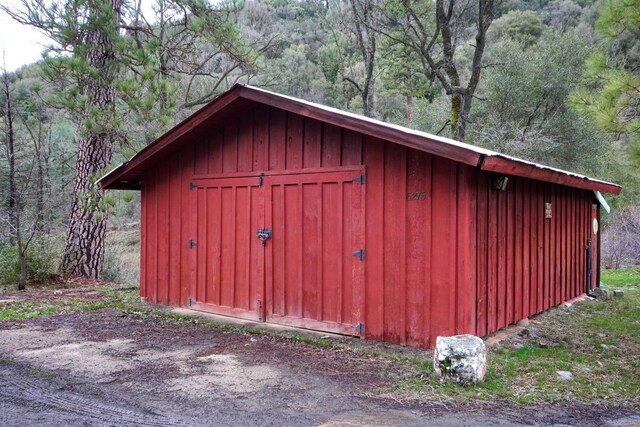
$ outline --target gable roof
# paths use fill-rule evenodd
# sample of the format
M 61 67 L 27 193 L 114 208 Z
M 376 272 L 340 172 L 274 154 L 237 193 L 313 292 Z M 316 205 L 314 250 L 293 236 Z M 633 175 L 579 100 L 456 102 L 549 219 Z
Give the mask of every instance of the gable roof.
M 618 185 L 571 172 L 538 164 L 461 142 L 396 125 L 322 105 L 283 95 L 246 85 L 236 84 L 232 88 L 209 103 L 167 132 L 130 159 L 102 177 L 99 182 L 103 189 L 130 189 L 137 188 L 145 168 L 159 156 L 181 139 L 199 128 L 208 120 L 220 113 L 237 100 L 244 99 L 282 109 L 287 111 L 393 142 L 401 145 L 470 165 L 486 171 L 528 178 L 560 184 L 583 189 L 619 194 L 622 188 Z

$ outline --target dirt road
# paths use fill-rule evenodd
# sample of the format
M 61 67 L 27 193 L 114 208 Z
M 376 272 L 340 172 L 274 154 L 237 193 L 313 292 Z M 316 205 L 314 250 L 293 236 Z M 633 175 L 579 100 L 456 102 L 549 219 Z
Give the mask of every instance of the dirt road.
M 338 348 L 324 348 L 273 335 L 242 334 L 163 318 L 109 309 L 22 321 L 0 322 L 0 426 L 74 426 L 78 425 L 121 426 L 135 425 L 150 426 L 213 426 L 273 425 L 278 426 L 362 426 L 366 425 L 397 426 L 562 425 L 600 425 L 623 426 L 640 425 L 640 417 L 629 413 L 605 411 L 594 408 L 569 408 L 559 407 L 515 409 L 503 406 L 463 407 L 443 406 L 433 402 L 404 404 L 391 399 L 366 397 L 368 391 L 383 388 L 394 376 L 393 368 L 383 358 Z

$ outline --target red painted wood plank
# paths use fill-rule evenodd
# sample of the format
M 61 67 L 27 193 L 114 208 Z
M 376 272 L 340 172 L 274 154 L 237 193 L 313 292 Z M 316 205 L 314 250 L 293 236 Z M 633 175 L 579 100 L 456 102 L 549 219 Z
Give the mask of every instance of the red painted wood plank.
M 561 218 L 561 214 L 558 195 L 558 186 L 554 185 L 551 185 L 552 196 L 553 216 L 550 221 L 551 233 L 551 244 L 550 264 L 551 268 L 550 272 L 551 276 L 549 286 L 549 291 L 547 308 L 555 306 L 559 287 L 559 265 L 558 258 L 560 255 L 558 250 L 559 246 L 559 229 L 558 224 Z
M 338 249 L 337 253 L 340 254 L 334 267 L 339 273 L 337 277 L 336 302 L 336 321 L 341 324 L 350 318 L 350 313 L 346 310 L 347 308 L 344 303 L 345 294 L 349 291 L 345 291 L 346 285 L 350 278 L 349 273 L 349 265 L 351 265 L 352 259 L 350 259 L 349 246 L 350 241 L 346 239 L 345 232 L 345 215 L 344 201 L 345 199 L 345 186 L 342 182 L 337 188 L 338 192 L 337 197 L 337 202 L 335 211 L 338 218 L 337 225 L 334 231 L 339 237 L 337 244 Z M 360 314 L 364 315 L 364 312 Z
M 166 174 L 158 174 L 156 183 L 157 187 L 157 225 L 156 229 L 157 237 L 157 275 L 156 279 L 157 287 L 156 302 L 163 304 L 167 304 L 169 291 L 168 286 L 169 244 L 169 199 L 170 195 L 169 188 L 170 181 Z
M 263 171 L 269 169 L 269 132 L 270 124 L 269 107 L 264 105 L 257 105 L 254 110 L 253 149 L 252 151 L 253 157 L 252 171 Z
M 568 228 L 569 226 L 568 239 L 568 255 L 569 259 L 568 272 L 569 279 L 568 286 L 568 298 L 576 298 L 576 270 L 575 268 L 576 258 L 575 246 L 576 248 L 575 225 L 575 213 L 574 192 L 573 188 L 569 188 L 567 193 L 569 202 L 569 209 L 567 213 L 569 219 Z
M 226 122 L 224 128 L 224 140 L 222 157 L 223 155 L 223 172 L 238 172 L 238 118 L 233 118 Z
M 506 228 L 507 232 L 506 239 L 506 265 L 505 298 L 506 305 L 505 314 L 505 324 L 508 325 L 514 322 L 514 306 L 515 288 L 516 284 L 514 275 L 515 255 L 516 246 L 515 237 L 515 229 L 516 209 L 515 202 L 516 186 L 515 184 L 516 178 L 513 183 L 509 183 L 509 187 L 506 192 L 507 206 L 505 213 L 506 219 Z
M 546 220 L 547 230 L 547 254 L 546 258 L 547 262 L 547 267 L 546 271 L 547 281 L 545 287 L 544 309 L 546 310 L 552 306 L 552 301 L 555 284 L 555 270 L 556 262 L 555 239 L 556 235 L 555 230 L 555 223 L 557 216 L 557 205 L 555 195 L 555 186 L 551 184 L 546 184 L 548 191 L 548 199 L 552 207 L 552 218 Z
M 560 259 L 560 296 L 557 303 L 559 304 L 568 299 L 567 290 L 567 272 L 566 267 L 569 261 L 567 254 L 567 226 L 568 222 L 567 213 L 567 196 L 566 187 L 562 186 L 560 189 L 560 206 L 562 210 L 562 216 L 560 224 L 560 250 L 561 254 Z
M 203 292 L 204 296 L 202 301 L 208 301 L 220 307 L 221 303 L 222 287 L 229 284 L 223 284 L 222 249 L 223 223 L 223 212 L 229 210 L 229 207 L 224 205 L 222 197 L 223 190 L 221 186 L 216 186 L 208 190 L 207 202 L 209 203 L 205 211 L 207 216 L 202 222 L 210 224 L 206 228 L 206 238 L 204 242 L 203 251 L 209 247 L 213 249 L 211 258 L 206 259 L 205 264 L 199 264 L 197 268 L 205 268 L 211 274 L 213 282 L 208 283 L 209 288 L 207 292 Z
M 196 267 L 196 287 L 193 299 L 197 301 L 206 301 L 205 295 L 206 283 L 206 270 L 200 267 L 202 266 L 206 266 L 206 220 L 207 216 L 206 205 L 206 188 L 198 188 L 195 190 L 197 193 L 197 219 L 196 223 L 197 230 L 195 240 L 198 244 L 190 250 L 195 250 L 197 254 Z
M 431 196 L 426 187 L 426 168 L 427 154 L 411 150 L 407 156 L 407 194 L 422 194 L 425 198 L 419 197 L 406 201 L 406 288 L 406 313 L 407 343 L 411 345 L 427 345 L 424 341 L 424 330 L 425 318 L 424 304 L 426 284 L 424 279 L 425 275 L 425 246 L 428 241 L 425 237 L 426 211 L 427 198 Z
M 498 270 L 497 279 L 497 299 L 496 304 L 497 314 L 497 328 L 500 329 L 507 325 L 507 318 L 506 314 L 507 304 L 507 277 L 508 272 L 507 263 L 508 220 L 507 222 L 508 208 L 508 197 L 505 191 L 497 191 L 498 205 L 498 241 L 497 248 L 498 252 L 497 265 Z
M 318 319 L 317 306 L 318 293 L 317 284 L 317 275 L 319 251 L 317 244 L 319 236 L 319 226 L 318 222 L 319 206 L 319 184 L 305 184 L 301 186 L 301 200 L 302 228 L 303 234 L 301 248 L 302 246 L 302 313 L 300 317 L 311 319 Z
M 221 243 L 220 258 L 221 256 L 221 275 L 219 305 L 231 307 L 233 299 L 233 290 L 236 285 L 235 256 L 236 258 L 236 237 L 235 233 L 237 209 L 236 204 L 236 189 L 234 185 L 233 187 L 221 187 L 221 204 L 222 208 L 220 233 Z
M 180 219 L 182 215 L 181 192 L 181 183 L 178 178 L 181 172 L 180 158 L 175 161 L 169 161 L 169 169 L 171 178 L 168 183 L 169 185 L 168 197 L 169 201 L 168 236 L 168 243 L 169 245 L 167 262 L 169 271 L 168 290 L 168 304 L 176 306 L 180 304 L 180 271 L 181 231 L 180 229 L 181 223 Z
M 223 145 L 224 139 L 222 129 L 218 127 L 211 129 L 211 135 L 209 139 L 208 162 L 208 174 L 218 173 L 222 173 L 223 152 Z
M 523 205 L 525 194 L 523 180 L 519 179 L 514 179 L 515 214 L 515 244 L 514 267 L 514 302 L 512 322 L 515 322 L 527 316 L 523 316 L 523 294 L 524 280 L 523 276 L 524 254 L 524 242 L 523 223 L 524 209 Z
M 262 244 L 256 237 L 256 231 L 260 228 L 270 225 L 273 229 L 273 221 L 265 221 L 266 212 L 265 199 L 268 195 L 268 191 L 264 191 L 259 187 L 251 187 L 251 223 L 249 229 L 250 249 L 249 247 L 250 254 L 249 267 L 250 271 L 249 282 L 249 309 L 258 313 L 261 320 L 265 320 L 265 283 L 266 277 L 272 277 L 272 270 L 267 271 L 265 263 L 266 252 Z M 275 239 L 271 238 L 268 244 L 267 250 L 272 250 Z M 270 264 L 269 268 L 273 268 Z
M 236 189 L 236 220 L 235 237 L 236 241 L 235 254 L 235 277 L 236 281 L 233 294 L 231 301 L 231 306 L 247 310 L 250 308 L 250 294 L 251 268 L 256 266 L 256 260 L 252 259 L 251 242 L 256 239 L 255 234 L 256 230 L 251 228 L 252 223 L 251 218 L 251 214 L 254 209 L 252 202 L 251 187 L 239 186 Z
M 360 248 L 355 247 L 356 231 L 353 220 L 356 213 L 354 205 L 357 201 L 356 189 L 353 185 L 344 183 L 342 186 L 342 199 L 343 215 L 342 228 L 343 234 L 342 241 L 342 245 L 345 249 L 343 255 L 342 288 L 339 293 L 340 293 L 341 304 L 340 309 L 342 322 L 354 322 L 361 313 L 353 313 L 358 309 L 355 305 L 356 296 L 354 288 L 357 278 L 353 274 L 354 264 L 361 261 L 356 261 L 351 254 Z
M 182 156 L 182 176 L 180 181 L 181 195 L 181 239 L 180 243 L 181 249 L 181 305 L 187 305 L 189 298 L 195 298 L 196 270 L 197 251 L 188 248 L 188 239 L 197 239 L 197 190 L 191 190 L 189 185 L 193 169 L 193 156 L 190 156 L 187 149 Z
M 321 122 L 312 119 L 304 118 L 304 135 L 303 158 L 303 168 L 320 167 L 321 165 L 321 151 L 322 131 Z
M 487 336 L 487 313 L 488 291 L 488 272 L 489 268 L 488 263 L 489 243 L 488 245 L 489 236 L 488 232 L 490 219 L 488 202 L 489 198 L 488 174 L 482 172 L 478 172 L 477 187 L 477 211 L 476 215 L 477 227 L 477 252 L 476 256 L 477 280 L 477 304 L 476 313 L 477 335 L 482 336 Z
M 286 225 L 290 224 L 293 231 L 287 234 L 286 252 L 285 256 L 293 261 L 287 264 L 287 278 L 285 292 L 287 296 L 286 301 L 286 311 L 285 315 L 301 318 L 303 302 L 302 293 L 303 271 L 303 236 L 304 230 L 302 227 L 302 184 L 285 186 Z
M 140 296 L 143 300 L 147 300 L 147 267 L 150 261 L 147 259 L 148 245 L 148 238 L 149 234 L 148 229 L 149 217 L 148 213 L 149 209 L 148 184 L 148 180 L 146 179 L 141 182 L 141 192 L 140 197 L 141 209 L 140 252 Z
M 287 116 L 285 111 L 277 108 L 271 108 L 270 111 L 269 133 L 270 131 L 269 142 L 269 170 L 281 170 L 286 168 L 286 148 L 287 128 L 286 126 Z
M 352 177 L 351 181 L 346 182 L 347 186 L 351 188 L 353 194 L 352 209 L 353 213 L 352 220 L 353 227 L 352 240 L 352 248 L 355 250 L 362 248 L 366 250 L 365 220 L 366 204 L 366 184 L 361 184 L 354 182 Z M 351 324 L 355 325 L 366 322 L 366 297 L 365 266 L 363 262 L 353 256 L 351 257 L 352 273 L 352 311 Z M 366 323 L 365 325 L 365 333 L 360 333 L 361 337 L 366 336 Z M 341 294 L 347 294 L 346 290 Z M 347 316 L 343 315 L 343 318 Z
M 456 166 L 455 162 L 439 159 L 432 164 L 433 193 L 432 218 L 432 258 L 438 261 L 431 264 L 431 276 L 431 338 L 440 335 L 453 335 L 455 331 L 455 287 L 456 249 L 454 244 L 447 245 L 443 242 L 456 242 L 456 199 L 455 195 L 456 183 Z
M 209 146 L 209 141 L 205 138 L 199 138 L 195 144 L 194 159 L 194 174 L 203 173 L 208 173 Z
M 222 209 L 229 210 L 231 207 L 223 203 L 219 198 L 220 187 L 208 187 L 203 189 L 203 213 L 204 217 L 199 217 L 198 220 L 202 225 L 202 234 L 198 237 L 197 246 L 204 255 L 203 262 L 196 267 L 202 270 L 203 279 L 202 284 L 203 288 L 201 291 L 202 298 L 197 302 L 220 305 L 220 294 L 224 285 L 217 280 L 217 274 L 221 267 L 218 262 L 221 251 L 219 246 L 222 234 L 220 232 L 220 218 Z
M 538 229 L 537 240 L 537 264 L 538 268 L 537 277 L 537 307 L 536 314 L 542 311 L 544 307 L 544 286 L 546 282 L 546 269 L 548 265 L 545 252 L 546 244 L 546 220 L 544 216 L 546 197 L 545 184 L 541 182 L 537 182 L 538 192 L 537 215 L 537 225 Z
M 342 298 L 335 297 L 342 294 L 343 277 L 344 272 L 342 268 L 342 261 L 345 256 L 343 236 L 338 230 L 342 230 L 343 216 L 336 214 L 342 211 L 343 200 L 339 199 L 342 194 L 341 190 L 343 183 L 323 183 L 321 193 L 322 201 L 320 205 L 321 212 L 320 241 L 320 264 L 318 281 L 321 285 L 319 303 L 320 320 L 338 321 L 338 317 L 342 318 Z
M 340 166 L 341 164 L 341 155 L 342 139 L 341 128 L 324 123 L 322 125 L 321 163 L 321 167 Z
M 347 129 L 342 129 L 342 165 L 359 165 L 363 163 L 363 134 Z M 366 141 L 381 141 L 375 138 L 367 138 Z
M 424 184 L 427 195 L 425 202 L 424 213 L 425 217 L 424 232 L 422 236 L 424 240 L 424 273 L 423 277 L 424 285 L 424 302 L 422 310 L 422 315 L 424 320 L 422 324 L 423 332 L 422 342 L 429 347 L 435 345 L 435 341 L 436 337 L 430 335 L 432 321 L 431 314 L 431 290 L 433 285 L 431 281 L 432 257 L 432 241 L 433 237 L 432 222 L 433 198 L 433 156 L 427 154 L 426 157 L 424 174 L 425 182 Z
M 601 252 L 602 244 L 601 246 L 602 236 L 599 231 L 596 236 L 597 245 L 596 258 L 596 279 L 595 284 L 597 287 L 601 280 Z M 599 227 L 601 222 L 601 217 L 602 207 L 598 202 L 596 210 L 596 218 L 598 222 Z
M 476 230 L 476 185 L 477 180 L 476 169 L 458 163 L 457 208 L 457 219 L 456 232 L 457 246 L 456 285 L 456 315 L 455 328 L 456 334 L 470 333 L 476 335 L 476 289 L 475 285 L 476 277 L 476 264 L 475 260 L 476 248 L 475 242 Z
M 384 224 L 382 215 L 384 207 L 384 141 L 367 136 L 363 150 L 363 163 L 367 165 L 366 192 L 366 249 L 365 276 L 366 290 L 365 294 L 367 310 L 365 324 L 367 337 L 382 339 L 384 330 L 383 281 L 384 273 L 383 250 L 383 230 Z M 345 142 L 343 148 L 343 163 L 347 160 L 348 137 L 345 131 L 344 138 Z
M 530 252 L 532 234 L 531 223 L 531 201 L 530 180 L 522 180 L 522 235 L 522 262 L 521 269 L 522 285 L 521 287 L 522 293 L 520 302 L 521 306 L 521 317 L 526 318 L 530 316 L 530 295 L 531 273 L 531 250 Z
M 285 213 L 286 205 L 284 191 L 284 185 L 273 185 L 269 183 L 266 187 L 264 200 L 265 206 L 265 214 L 264 223 L 272 227 L 274 237 L 267 248 L 265 255 L 265 292 L 263 301 L 265 306 L 265 312 L 266 318 L 270 318 L 275 314 L 285 314 L 285 299 L 286 292 L 284 286 L 286 282 L 285 273 L 286 275 L 287 262 L 285 252 L 288 234 L 285 225 Z
M 498 204 L 498 192 L 494 190 L 489 186 L 491 178 L 487 176 L 488 194 L 489 199 L 488 204 L 488 258 L 487 303 L 487 335 L 498 329 L 497 304 L 498 274 L 499 270 L 498 265 L 498 235 L 499 231 L 498 220 L 499 211 Z
M 398 300 L 401 313 L 400 318 L 400 344 L 406 344 L 407 338 L 407 282 L 406 278 L 407 272 L 407 258 L 406 243 L 407 237 L 406 232 L 407 224 L 406 204 L 407 184 L 407 149 L 403 147 L 400 164 L 399 185 L 394 193 L 389 192 L 389 195 L 394 194 L 396 195 L 395 199 L 398 203 L 399 213 L 398 217 L 399 223 L 399 228 L 398 241 L 400 250 L 395 256 L 399 256 L 400 272 L 398 291 Z
M 286 158 L 286 169 L 301 169 L 303 166 L 303 138 L 304 130 L 303 119 L 300 115 L 289 113 L 287 116 L 287 135 Z
M 239 116 L 238 123 L 237 153 L 238 153 L 237 169 L 239 172 L 246 171 L 253 171 L 254 125 L 254 119 L 255 107 Z
M 385 175 L 384 190 L 384 235 L 383 239 L 384 251 L 384 298 L 383 302 L 385 314 L 385 340 L 398 343 L 403 340 L 404 308 L 403 295 L 398 284 L 402 283 L 404 264 L 401 254 L 404 254 L 404 222 L 402 205 L 404 205 L 402 194 L 405 190 L 406 180 L 403 182 L 406 154 L 403 147 L 397 145 L 385 144 L 385 156 L 384 171 Z

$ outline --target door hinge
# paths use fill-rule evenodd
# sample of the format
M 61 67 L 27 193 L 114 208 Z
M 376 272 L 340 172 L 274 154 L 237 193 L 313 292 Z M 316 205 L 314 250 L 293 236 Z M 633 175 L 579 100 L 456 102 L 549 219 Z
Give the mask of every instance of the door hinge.
M 352 326 L 359 334 L 363 335 L 365 331 L 365 324 L 363 323 L 358 323 L 360 324 L 352 325 Z
M 365 257 L 365 252 L 364 248 L 362 248 L 357 251 L 353 252 L 352 251 L 352 256 L 357 257 L 358 257 L 360 261 L 364 261 Z
M 259 185 L 260 187 L 264 185 L 264 175 L 265 177 L 264 173 L 261 173 L 259 176 Z
M 188 243 L 190 249 L 191 249 L 196 246 L 197 246 L 197 242 L 191 239 L 190 239 Z
M 198 187 L 195 183 L 191 182 L 189 184 L 189 189 L 192 190 L 198 188 Z
M 352 178 L 352 182 L 363 184 L 367 183 L 366 182 L 366 178 L 364 174 L 362 174 L 357 177 L 353 179 Z

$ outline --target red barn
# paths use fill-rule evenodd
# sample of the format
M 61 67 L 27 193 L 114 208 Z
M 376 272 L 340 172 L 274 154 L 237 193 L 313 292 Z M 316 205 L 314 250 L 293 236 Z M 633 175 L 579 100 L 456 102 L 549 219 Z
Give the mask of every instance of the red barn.
M 236 85 L 100 180 L 104 189 L 138 189 L 142 191 L 141 296 L 148 301 L 256 320 L 426 347 L 433 345 L 436 336 L 469 333 L 482 336 L 586 292 L 599 284 L 600 236 L 597 231 L 603 192 L 619 194 L 620 186 L 536 164 L 458 142 L 247 86 Z

